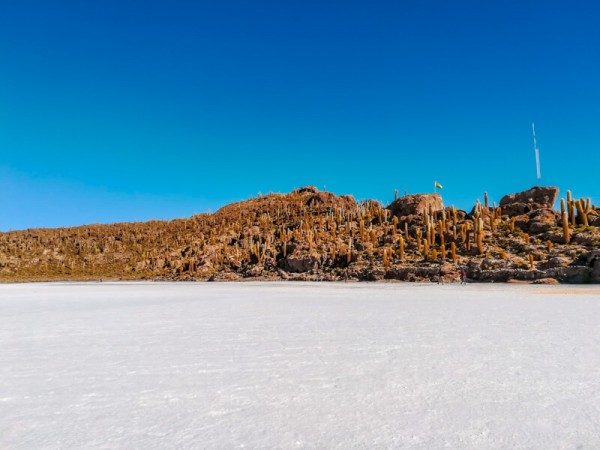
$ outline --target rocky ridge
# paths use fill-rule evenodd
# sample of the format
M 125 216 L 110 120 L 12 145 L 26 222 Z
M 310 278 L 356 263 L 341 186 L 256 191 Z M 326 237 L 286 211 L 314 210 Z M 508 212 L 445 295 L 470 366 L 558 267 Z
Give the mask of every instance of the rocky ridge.
M 52 229 L 33 229 L 0 233 L 0 281 L 131 279 L 176 280 L 281 280 L 374 281 L 387 280 L 410 281 L 457 281 L 463 269 L 471 281 L 489 282 L 600 283 L 600 212 L 588 199 L 574 200 L 568 192 L 558 211 L 551 209 L 558 197 L 558 188 L 539 187 L 503 197 L 498 206 L 478 202 L 469 213 L 444 205 L 440 194 L 415 194 L 398 198 L 386 207 L 373 200 L 358 202 L 351 196 L 339 196 L 308 186 L 286 194 L 271 194 L 225 206 L 213 214 L 203 214 L 184 219 Z

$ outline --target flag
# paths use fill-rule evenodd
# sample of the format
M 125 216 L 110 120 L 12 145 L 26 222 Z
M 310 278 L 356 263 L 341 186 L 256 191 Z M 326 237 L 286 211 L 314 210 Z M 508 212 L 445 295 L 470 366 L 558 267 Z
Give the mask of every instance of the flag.
M 434 183 L 434 187 L 442 189 L 443 188 L 441 184 L 439 182 L 435 181 Z

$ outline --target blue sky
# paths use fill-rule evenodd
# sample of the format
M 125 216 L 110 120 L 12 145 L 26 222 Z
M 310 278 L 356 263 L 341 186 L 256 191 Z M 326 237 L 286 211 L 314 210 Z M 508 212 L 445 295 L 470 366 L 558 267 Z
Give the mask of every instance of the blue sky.
M 0 230 L 183 217 L 262 193 L 285 192 L 308 183 L 337 193 L 389 202 L 395 189 L 412 193 L 432 191 L 434 179 L 444 184 L 444 202 L 468 209 L 487 190 L 496 202 L 503 194 L 529 188 L 537 183 L 530 122 L 535 121 L 541 153 L 543 182 L 600 201 L 600 188 L 596 174 L 600 166 L 600 6 L 598 2 L 286 1 L 185 2 L 181 1 L 106 1 L 98 2 L 5 0 L 0 7 Z

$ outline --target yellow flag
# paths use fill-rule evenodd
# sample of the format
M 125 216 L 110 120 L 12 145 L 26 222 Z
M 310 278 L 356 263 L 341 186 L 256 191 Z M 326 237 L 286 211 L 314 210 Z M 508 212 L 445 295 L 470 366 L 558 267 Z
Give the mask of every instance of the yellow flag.
M 439 182 L 435 181 L 434 184 L 434 186 L 441 189 L 443 188 L 442 186 Z

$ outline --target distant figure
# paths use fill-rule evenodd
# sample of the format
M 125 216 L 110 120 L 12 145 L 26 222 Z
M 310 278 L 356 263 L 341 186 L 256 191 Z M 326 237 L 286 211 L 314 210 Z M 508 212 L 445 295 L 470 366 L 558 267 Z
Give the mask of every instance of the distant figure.
M 443 275 L 443 267 L 441 263 L 440 265 L 438 275 L 438 284 L 444 284 Z
M 460 273 L 461 285 L 466 284 L 466 280 L 467 274 L 465 269 L 463 268 L 462 268 Z

